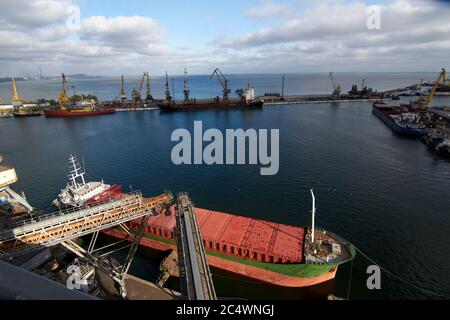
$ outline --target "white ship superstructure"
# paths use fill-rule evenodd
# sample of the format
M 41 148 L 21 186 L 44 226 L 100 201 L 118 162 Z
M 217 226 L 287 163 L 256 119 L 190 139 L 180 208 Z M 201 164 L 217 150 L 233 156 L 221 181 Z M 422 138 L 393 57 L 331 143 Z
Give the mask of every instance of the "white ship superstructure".
M 75 156 L 70 155 L 69 160 L 69 176 L 68 174 L 69 181 L 67 185 L 53 202 L 54 206 L 62 208 L 67 207 L 80 207 L 85 205 L 88 200 L 93 198 L 103 192 L 111 186 L 102 182 L 88 182 L 86 183 L 84 178 L 85 172 L 78 162 Z

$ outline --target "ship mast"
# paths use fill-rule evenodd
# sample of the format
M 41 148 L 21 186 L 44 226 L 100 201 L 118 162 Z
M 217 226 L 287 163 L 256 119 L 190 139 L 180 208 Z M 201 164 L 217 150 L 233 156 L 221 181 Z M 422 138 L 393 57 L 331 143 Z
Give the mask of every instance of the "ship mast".
M 184 94 L 184 98 L 185 102 L 189 102 L 189 95 L 190 91 L 188 87 L 188 80 L 186 68 L 185 67 L 184 74 L 184 88 L 183 92 Z
M 315 215 L 316 211 L 315 202 L 315 196 L 313 191 L 311 188 L 310 193 L 311 191 L 312 201 L 312 225 L 311 238 L 311 242 L 314 243 L 315 239 Z
M 85 181 L 84 176 L 85 173 L 78 162 L 77 161 L 76 157 L 72 155 L 70 155 L 69 160 L 69 166 L 70 174 L 68 175 L 69 179 L 72 183 L 73 188 L 77 188 L 80 186 L 85 185 Z M 81 178 L 82 183 L 78 183 L 77 178 Z
M 166 100 L 170 102 L 172 99 L 169 87 L 169 83 L 167 71 L 166 72 L 166 77 L 165 88 L 165 92 Z

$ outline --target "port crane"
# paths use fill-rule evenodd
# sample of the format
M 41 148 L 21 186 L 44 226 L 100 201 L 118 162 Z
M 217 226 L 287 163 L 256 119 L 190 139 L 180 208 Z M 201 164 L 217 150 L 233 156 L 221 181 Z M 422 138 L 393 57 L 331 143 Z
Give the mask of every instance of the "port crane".
M 167 71 L 166 70 L 166 75 L 165 90 L 165 94 L 166 100 L 170 102 L 172 99 L 172 98 L 169 87 L 169 83 Z
M 429 92 L 428 96 L 424 98 L 419 98 L 418 102 L 423 106 L 429 106 L 436 91 L 436 90 L 440 83 L 445 84 L 446 73 L 446 69 L 444 68 L 442 68 L 438 78 L 435 83 L 431 90 Z
M 60 104 L 64 104 L 69 102 L 69 99 L 67 95 L 67 83 L 66 78 L 64 73 L 62 73 L 62 84 L 63 86 L 59 96 L 59 100 Z
M 333 72 L 330 72 L 329 77 L 331 80 L 333 86 L 333 90 L 332 97 L 333 99 L 338 100 L 340 99 L 341 89 L 341 88 L 340 84 L 336 83 Z
M 132 95 L 132 99 L 135 101 L 140 101 L 141 99 L 141 94 L 144 82 L 146 78 L 147 74 L 147 72 L 144 72 L 140 82 L 139 89 L 133 88 Z
M 151 94 L 150 85 L 150 77 L 148 72 L 146 72 L 146 99 L 144 100 L 149 101 L 153 101 L 154 99 Z
M 121 75 L 121 88 L 119 96 L 119 100 L 123 102 L 125 102 L 127 99 L 125 90 L 124 85 L 124 77 L 125 76 Z
M 13 94 L 12 103 L 14 107 L 22 106 L 22 102 L 20 98 L 16 87 L 16 83 L 14 78 L 12 78 L 12 84 Z
M 229 92 L 230 94 L 231 90 L 229 87 L 229 80 L 227 79 L 226 78 L 219 69 L 220 68 L 216 68 L 213 72 L 211 76 L 211 80 L 214 76 L 216 76 L 220 83 L 223 89 L 223 99 L 224 101 L 228 101 L 229 97 Z
M 187 71 L 185 67 L 184 74 L 184 91 L 183 89 L 184 96 L 184 100 L 185 102 L 189 102 L 190 99 L 189 96 L 190 91 L 188 86 L 188 82 Z

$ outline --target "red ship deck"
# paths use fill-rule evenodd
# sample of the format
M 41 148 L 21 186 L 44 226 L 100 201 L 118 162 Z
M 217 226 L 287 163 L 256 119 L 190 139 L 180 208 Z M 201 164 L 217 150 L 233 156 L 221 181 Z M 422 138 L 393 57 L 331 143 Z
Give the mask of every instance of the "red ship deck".
M 247 256 L 256 260 L 277 263 L 301 263 L 303 258 L 303 245 L 305 230 L 302 228 L 244 217 L 199 208 L 195 208 L 197 218 L 202 236 L 205 242 L 205 247 L 214 251 L 224 251 L 232 255 Z M 174 207 L 170 216 L 162 214 L 150 217 L 148 224 L 154 233 L 159 229 L 163 231 L 161 236 L 164 236 L 164 231 L 172 232 L 175 225 Z

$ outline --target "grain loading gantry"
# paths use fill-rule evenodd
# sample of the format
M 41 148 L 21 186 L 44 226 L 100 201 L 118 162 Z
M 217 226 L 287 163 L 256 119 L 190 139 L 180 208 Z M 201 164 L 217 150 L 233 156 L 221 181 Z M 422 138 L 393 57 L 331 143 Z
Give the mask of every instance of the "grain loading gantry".
M 206 257 L 205 250 L 194 210 L 194 206 L 189 198 L 187 193 L 178 193 L 176 216 L 176 237 L 180 275 L 182 293 L 184 298 L 190 300 L 215 300 L 217 299 L 212 279 L 212 277 Z

